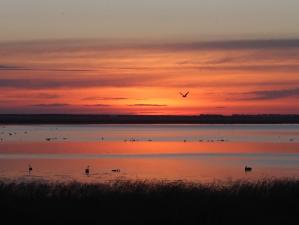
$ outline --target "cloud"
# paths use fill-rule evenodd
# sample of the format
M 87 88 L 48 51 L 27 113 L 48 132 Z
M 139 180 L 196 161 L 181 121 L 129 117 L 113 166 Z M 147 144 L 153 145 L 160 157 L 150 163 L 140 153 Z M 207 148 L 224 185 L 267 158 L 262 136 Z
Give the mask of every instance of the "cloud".
M 4 64 L 0 65 L 0 71 L 11 70 L 29 70 L 29 69 L 22 67 L 14 65 L 2 65 Z
M 30 96 L 31 97 L 38 98 L 53 99 L 61 97 L 60 95 L 54 94 L 42 93 L 38 93 Z
M 47 107 L 52 108 L 62 108 L 64 107 L 72 108 L 91 107 L 110 107 L 113 105 L 103 104 L 98 104 L 82 105 L 75 105 L 64 103 L 52 103 L 50 104 L 38 104 L 30 105 L 30 107 L 36 107 L 49 108 Z
M 188 78 L 179 82 L 176 81 L 173 76 L 167 76 L 145 76 L 119 77 L 111 78 L 105 77 L 73 79 L 44 79 L 37 78 L 35 79 L 18 79 L 0 78 L 0 88 L 32 90 L 37 90 L 44 92 L 48 89 L 61 89 L 98 88 L 114 87 L 118 88 L 131 87 L 166 87 L 175 88 L 188 87 L 192 88 L 199 87 L 219 87 L 223 86 L 227 87 L 246 86 L 282 86 L 299 85 L 299 79 L 286 80 L 284 81 L 280 79 L 271 81 L 259 81 L 237 80 L 232 81 L 228 83 L 223 81 L 223 79 L 217 81 L 211 81 L 198 79 L 190 81 Z M 107 98 L 88 97 L 85 99 L 80 99 L 84 101 L 103 100 L 101 101 L 115 100 L 119 101 L 128 99 L 127 98 L 121 99 L 121 97 L 116 97 L 116 99 L 107 97 Z M 148 98 L 136 98 L 133 100 L 148 100 Z M 49 98 L 57 96 L 48 95 Z M 48 96 L 41 96 L 46 98 Z M 6 94 L 9 94 L 8 90 Z
M 271 100 L 283 98 L 290 97 L 298 97 L 299 95 L 299 88 L 294 88 L 292 89 L 274 90 L 261 91 L 257 91 L 245 93 L 245 95 L 250 96 L 248 97 L 245 96 L 242 100 Z
M 33 107 L 64 107 L 71 106 L 69 104 L 61 103 L 55 103 L 51 104 L 38 104 L 30 105 Z
M 89 105 L 83 105 L 81 106 L 88 107 L 110 107 L 113 105 L 105 104 L 91 104 Z
M 82 99 L 80 99 L 85 101 L 94 100 L 99 100 L 104 101 L 108 100 L 106 101 L 113 100 L 126 100 L 129 98 L 121 97 L 87 97 Z
M 226 56 L 228 57 L 223 57 L 210 60 L 209 60 L 203 63 L 206 64 L 210 64 L 214 65 L 223 64 L 234 62 L 237 60 L 237 57 L 230 57 Z
M 14 65 L 0 65 L 0 71 L 32 71 L 49 72 L 94 72 L 98 70 L 90 69 L 52 69 L 48 68 L 30 67 L 25 67 Z
M 179 61 L 175 63 L 178 65 L 188 66 L 211 65 L 216 65 L 230 63 L 236 62 L 240 62 L 240 56 L 236 57 L 226 56 L 224 57 L 214 58 L 206 60 L 199 61 L 197 60 L 189 60 Z
M 165 107 L 169 105 L 163 104 L 129 104 L 131 105 L 127 105 L 130 106 L 145 107 Z
M 0 97 L 7 98 L 11 98 L 9 99 L 13 98 L 22 99 L 26 98 L 43 99 L 51 99 L 60 98 L 61 96 L 56 94 L 42 93 L 28 93 L 16 94 L 12 94 L 8 93 L 10 94 L 5 94 L 2 96 Z
M 267 64 L 262 62 L 262 58 L 257 57 L 256 59 L 261 60 L 255 64 L 249 64 L 245 61 L 242 61 L 243 65 L 230 65 L 226 63 L 238 63 L 238 60 L 234 60 L 233 58 L 225 58 L 196 63 L 191 61 L 179 62 L 175 63 L 178 65 L 185 65 L 181 67 L 176 67 L 176 70 L 184 70 L 193 69 L 203 71 L 251 71 L 282 72 L 299 72 L 299 63 L 277 64 L 277 62 L 273 62 L 273 64 Z M 146 67 L 142 68 L 136 67 L 126 68 L 116 67 L 99 67 L 96 69 L 50 69 L 34 68 L 8 67 L 4 68 L 0 68 L 0 71 L 25 71 L 48 72 L 99 72 L 103 69 L 120 70 L 142 70 L 147 71 L 156 69 L 153 67 Z M 170 69 L 168 68 L 164 68 L 165 70 Z M 250 60 L 250 58 L 247 59 Z
M 295 63 L 293 64 L 280 64 L 282 65 L 274 64 L 270 65 L 268 64 L 242 65 L 232 65 L 212 66 L 201 66 L 195 67 L 193 68 L 202 71 L 242 71 L 261 72 L 287 72 L 298 73 L 299 71 L 299 63 Z
M 184 50 L 232 50 L 253 49 L 257 50 L 266 49 L 288 49 L 299 48 L 299 39 L 259 39 L 251 40 L 234 40 L 212 41 L 201 42 L 183 43 L 177 43 L 171 44 L 161 45 L 161 49 Z
M 290 49 L 299 48 L 299 39 L 297 38 L 288 39 L 284 38 L 276 39 L 246 39 L 203 41 L 181 42 L 153 42 L 135 41 L 114 41 L 85 39 L 73 40 L 75 39 L 65 40 L 55 40 L 12 42 L 4 42 L 0 43 L 0 55 L 9 54 L 22 54 L 26 53 L 35 54 L 39 54 L 46 53 L 44 54 L 67 52 L 71 53 L 78 52 L 83 50 L 91 52 L 100 52 L 126 49 L 145 50 L 179 51 L 204 50 L 235 50 L 250 49 L 254 50 L 271 49 Z
M 0 88 L 12 88 L 35 89 L 39 89 L 68 88 L 76 88 L 99 87 L 118 87 L 142 85 L 148 86 L 161 82 L 162 78 L 161 76 L 158 78 L 154 76 L 149 76 L 145 77 L 143 76 L 129 75 L 117 76 L 119 75 L 109 76 L 103 75 L 96 78 L 83 78 L 77 79 L 79 78 L 67 79 L 58 79 L 54 77 L 53 79 L 43 79 L 39 78 L 33 79 L 20 79 L 0 78 Z
M 20 67 L 16 66 L 10 67 L 6 67 L 2 66 L 4 67 L 0 67 L 0 71 L 27 71 L 46 72 L 98 72 L 102 70 L 116 69 L 121 71 L 122 70 L 134 70 L 132 71 L 141 70 L 139 71 L 146 70 L 152 70 L 155 68 L 150 66 L 146 67 L 134 66 L 128 67 L 110 66 L 111 67 L 105 66 L 99 66 L 94 69 L 83 69 L 85 68 L 79 69 L 72 68 L 68 69 L 59 68 L 57 69 L 53 69 L 44 67 Z

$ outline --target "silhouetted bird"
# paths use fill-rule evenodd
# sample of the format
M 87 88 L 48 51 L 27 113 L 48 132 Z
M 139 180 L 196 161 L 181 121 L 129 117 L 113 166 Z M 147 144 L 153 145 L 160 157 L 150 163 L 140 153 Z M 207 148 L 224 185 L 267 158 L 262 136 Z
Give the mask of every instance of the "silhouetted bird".
M 252 168 L 247 166 L 245 166 L 245 172 L 251 172 L 252 170 Z
M 188 96 L 189 92 L 188 90 L 188 92 L 184 94 L 180 92 L 180 95 L 184 98 L 186 98 Z
M 120 172 L 120 169 L 113 169 L 112 172 Z
M 86 166 L 88 167 L 85 169 L 85 173 L 88 177 L 90 173 L 90 166 Z
M 28 169 L 29 175 L 30 175 L 33 169 L 31 165 L 29 163 L 28 168 Z

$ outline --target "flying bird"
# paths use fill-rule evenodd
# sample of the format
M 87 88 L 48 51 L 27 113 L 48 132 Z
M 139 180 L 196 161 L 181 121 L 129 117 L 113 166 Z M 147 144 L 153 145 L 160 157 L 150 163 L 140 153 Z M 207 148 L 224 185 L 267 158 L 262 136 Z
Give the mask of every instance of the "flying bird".
M 188 90 L 188 92 L 184 94 L 180 92 L 180 95 L 184 98 L 186 98 L 188 96 L 189 92 Z

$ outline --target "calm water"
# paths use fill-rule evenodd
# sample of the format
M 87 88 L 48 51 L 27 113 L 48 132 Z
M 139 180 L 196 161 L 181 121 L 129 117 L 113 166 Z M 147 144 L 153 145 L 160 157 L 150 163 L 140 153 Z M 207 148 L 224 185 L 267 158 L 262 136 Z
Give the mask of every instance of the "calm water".
M 41 179 L 57 181 L 66 181 L 77 180 L 85 182 L 100 182 L 118 179 L 140 179 L 181 180 L 206 182 L 221 181 L 228 181 L 240 179 L 252 180 L 262 178 L 289 177 L 299 177 L 299 125 L 40 125 L 42 126 L 0 126 L 0 179 L 19 179 L 24 180 Z M 253 166 L 253 171 L 249 173 L 244 172 L 244 165 Z M 83 169 L 90 165 L 90 175 L 86 176 Z M 28 163 L 33 166 L 33 173 L 28 176 Z M 120 169 L 119 173 L 112 172 L 113 169 Z

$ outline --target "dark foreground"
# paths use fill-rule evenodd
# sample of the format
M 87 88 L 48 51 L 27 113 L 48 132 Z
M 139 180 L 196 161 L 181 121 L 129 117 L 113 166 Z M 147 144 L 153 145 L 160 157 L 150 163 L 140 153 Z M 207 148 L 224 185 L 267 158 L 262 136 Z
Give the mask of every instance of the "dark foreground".
M 8 221 L 7 224 L 17 223 L 28 224 L 120 224 L 238 224 L 279 224 L 283 225 L 292 224 L 298 224 L 299 218 L 299 180 L 281 180 L 279 181 L 262 181 L 255 183 L 236 182 L 226 186 L 212 185 L 190 184 L 179 182 L 172 183 L 154 182 L 137 182 L 121 181 L 110 184 L 89 184 L 71 183 L 67 184 L 35 183 L 28 183 L 0 182 L 0 205 L 1 221 Z
M 106 115 L 62 114 L 0 114 L 0 124 L 6 125 L 7 124 L 15 124 L 19 125 L 24 124 L 299 124 L 299 115 L 279 115 L 275 114 L 257 115 L 207 115 L 189 116 L 159 115 Z

